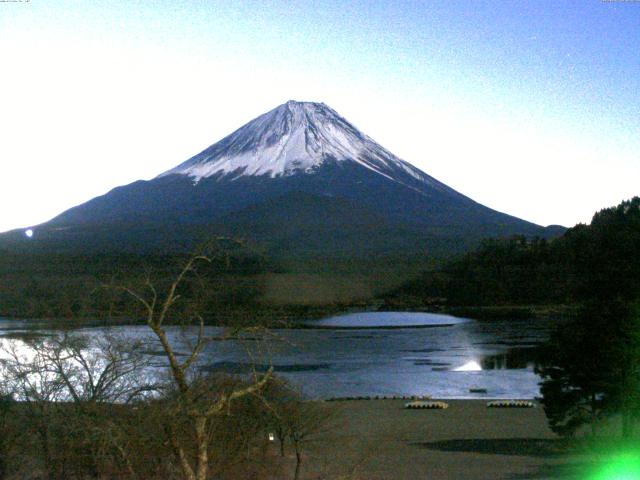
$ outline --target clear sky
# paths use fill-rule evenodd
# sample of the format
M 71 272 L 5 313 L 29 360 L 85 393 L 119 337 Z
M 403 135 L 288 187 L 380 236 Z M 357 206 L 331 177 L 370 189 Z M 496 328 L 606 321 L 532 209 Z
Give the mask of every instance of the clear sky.
M 452 187 L 488 206 L 543 225 L 588 222 L 594 211 L 640 194 L 640 1 L 523 1 L 290 1 L 78 0 L 33 0 L 21 2 L 0 2 L 0 231 L 40 223 L 70 207 L 137 179 L 148 179 L 180 163 L 258 115 L 290 99 L 325 102 L 387 149 Z

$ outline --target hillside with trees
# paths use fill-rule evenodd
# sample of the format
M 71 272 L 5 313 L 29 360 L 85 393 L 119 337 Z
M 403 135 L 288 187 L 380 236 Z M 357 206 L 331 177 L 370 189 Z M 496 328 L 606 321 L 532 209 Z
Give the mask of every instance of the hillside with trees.
M 491 306 L 579 304 L 586 298 L 594 296 L 608 298 L 620 294 L 632 296 L 638 292 L 640 281 L 640 256 L 636 254 L 640 248 L 640 196 L 613 207 L 601 210 L 594 215 L 590 225 L 579 224 L 552 240 L 519 236 L 504 240 L 485 240 L 479 248 L 446 265 L 442 268 L 424 273 L 387 296 L 387 304 L 413 307 L 437 302 L 452 306 Z

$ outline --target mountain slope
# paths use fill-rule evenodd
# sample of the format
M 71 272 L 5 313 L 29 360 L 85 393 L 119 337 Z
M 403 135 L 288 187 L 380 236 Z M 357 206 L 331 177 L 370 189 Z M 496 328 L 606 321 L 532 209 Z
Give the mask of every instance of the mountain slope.
M 48 222 L 35 228 L 37 234 L 30 241 L 16 232 L 2 236 L 0 242 L 15 248 L 40 248 L 57 250 L 176 251 L 187 249 L 205 236 L 226 234 L 248 238 L 267 248 L 268 254 L 278 256 L 342 257 L 363 255 L 406 256 L 419 251 L 442 255 L 472 246 L 484 237 L 518 234 L 546 236 L 544 228 L 485 207 L 457 192 L 384 149 L 324 104 L 290 101 L 257 118 L 185 162 L 149 181 L 140 181 L 121 187 L 65 212 Z

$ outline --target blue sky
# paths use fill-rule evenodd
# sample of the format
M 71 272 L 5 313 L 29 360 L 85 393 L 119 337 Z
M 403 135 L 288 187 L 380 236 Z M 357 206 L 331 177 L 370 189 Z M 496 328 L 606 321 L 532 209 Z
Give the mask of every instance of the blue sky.
M 0 230 L 33 225 L 121 184 L 151 178 L 188 158 L 260 114 L 290 99 L 323 101 L 391 151 L 454 188 L 488 206 L 542 224 L 588 222 L 594 211 L 640 193 L 640 2 L 606 1 L 507 1 L 353 2 L 77 1 L 34 0 L 22 3 L 0 3 L 0 60 L 3 67 L 0 92 L 0 200 L 5 207 L 0 218 Z

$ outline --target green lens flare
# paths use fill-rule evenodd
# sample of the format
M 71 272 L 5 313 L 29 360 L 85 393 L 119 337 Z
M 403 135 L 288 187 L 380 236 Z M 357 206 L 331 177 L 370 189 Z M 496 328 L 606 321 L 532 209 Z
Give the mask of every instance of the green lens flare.
M 593 475 L 589 477 L 589 480 L 640 480 L 640 452 L 634 452 L 632 453 L 626 453 L 613 456 L 597 468 Z

